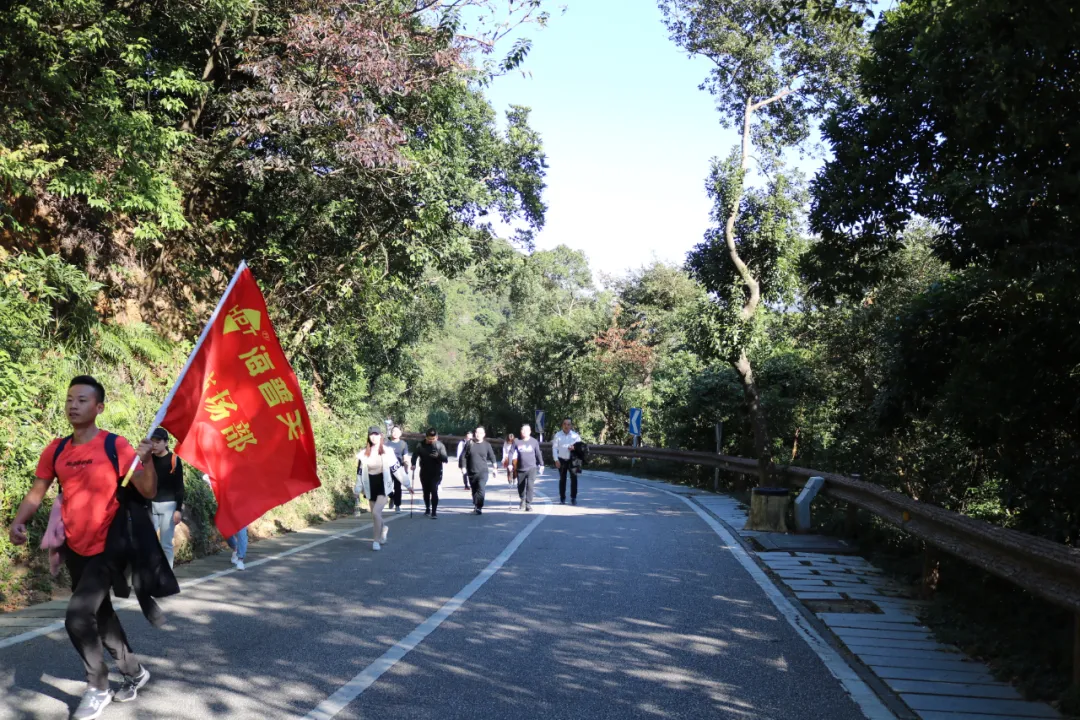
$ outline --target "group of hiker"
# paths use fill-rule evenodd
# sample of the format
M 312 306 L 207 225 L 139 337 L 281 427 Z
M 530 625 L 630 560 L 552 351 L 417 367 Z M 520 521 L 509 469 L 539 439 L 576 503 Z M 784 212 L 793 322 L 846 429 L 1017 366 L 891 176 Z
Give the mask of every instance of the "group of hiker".
M 424 516 L 438 519 L 439 489 L 449 455 L 435 428 L 429 428 L 411 452 L 402 437 L 401 427 L 392 426 L 389 440 L 384 440 L 379 426 L 370 426 L 366 444 L 358 458 L 356 495 L 367 498 L 373 518 L 373 549 L 379 551 L 388 538 L 388 529 L 383 517 L 383 510 L 388 507 L 401 511 L 402 488 L 413 494 L 412 480 L 419 471 L 424 503 Z M 531 512 L 534 499 L 534 484 L 545 467 L 540 442 L 532 436 L 531 425 L 523 424 L 519 438 L 510 433 L 503 443 L 501 463 L 509 483 L 517 485 L 520 511 Z M 465 489 L 471 491 L 474 515 L 482 515 L 488 481 L 498 471 L 499 461 L 482 425 L 465 435 L 457 445 L 456 459 Z M 559 473 L 560 502 L 566 504 L 567 478 L 570 482 L 570 503 L 577 505 L 578 479 L 588 448 L 573 427 L 572 419 L 566 418 L 552 442 L 552 454 Z
M 112 702 L 131 702 L 151 676 L 136 658 L 111 601 L 111 594 L 126 598 L 133 592 L 146 619 L 159 628 L 165 619 L 155 600 L 179 593 L 179 585 L 173 572 L 175 529 L 181 520 L 184 501 L 183 464 L 169 448 L 169 434 L 159 427 L 135 448 L 122 437 L 98 428 L 97 419 L 105 409 L 105 389 L 94 377 L 81 375 L 69 382 L 64 411 L 73 432 L 52 442 L 41 452 L 32 487 L 25 495 L 7 532 L 13 545 L 24 545 L 29 537 L 27 525 L 38 510 L 55 480 L 60 484 L 41 547 L 49 550 L 51 571 L 58 573 L 61 557 L 71 576 L 72 594 L 65 616 L 65 628 L 86 669 L 87 687 L 72 717 L 76 720 L 96 720 Z M 426 517 L 438 518 L 439 490 L 449 453 L 432 427 L 410 452 L 399 427 L 392 427 L 388 441 L 378 426 L 371 426 L 359 457 L 356 493 L 367 498 L 372 511 L 375 551 L 388 540 L 388 529 L 382 514 L 384 507 L 401 509 L 403 490 L 413 494 L 413 480 L 419 472 Z M 544 465 L 539 441 L 532 437 L 530 425 L 523 425 L 519 437 L 507 436 L 501 461 L 510 482 L 517 484 L 521 511 L 532 511 L 534 484 Z M 488 480 L 499 464 L 483 427 L 479 427 L 458 445 L 456 457 L 466 488 L 471 490 L 475 514 L 482 514 Z M 560 477 L 560 500 L 565 504 L 568 476 L 571 502 L 577 504 L 578 478 L 587 448 L 567 418 L 552 442 L 552 452 Z M 237 569 L 243 569 L 248 535 L 245 528 L 227 540 Z M 119 690 L 111 689 L 105 650 L 114 658 L 123 678 Z M 123 483 L 125 471 L 133 466 L 137 456 L 142 465 Z

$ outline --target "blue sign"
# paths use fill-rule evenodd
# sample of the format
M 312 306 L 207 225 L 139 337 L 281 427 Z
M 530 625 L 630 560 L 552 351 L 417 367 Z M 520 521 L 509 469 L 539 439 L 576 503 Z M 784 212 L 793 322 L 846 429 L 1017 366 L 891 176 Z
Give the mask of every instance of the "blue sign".
M 641 436 L 642 418 L 642 410 L 639 408 L 631 408 L 629 418 L 629 431 L 631 435 L 637 436 Z
M 535 428 L 538 433 L 542 433 L 544 429 L 545 419 L 545 412 L 542 410 L 535 410 Z

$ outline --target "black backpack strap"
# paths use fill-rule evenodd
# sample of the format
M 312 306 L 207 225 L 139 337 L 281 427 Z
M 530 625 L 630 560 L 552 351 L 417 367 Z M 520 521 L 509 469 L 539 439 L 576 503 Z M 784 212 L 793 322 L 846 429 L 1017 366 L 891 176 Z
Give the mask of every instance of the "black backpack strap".
M 119 480 L 122 476 L 120 468 L 117 447 L 117 443 L 118 435 L 111 433 L 107 433 L 105 440 L 105 451 L 108 458 L 113 466 Z
M 58 477 L 58 473 L 56 471 L 56 464 L 62 452 L 74 436 L 70 435 L 61 439 L 54 453 L 53 457 L 54 477 Z

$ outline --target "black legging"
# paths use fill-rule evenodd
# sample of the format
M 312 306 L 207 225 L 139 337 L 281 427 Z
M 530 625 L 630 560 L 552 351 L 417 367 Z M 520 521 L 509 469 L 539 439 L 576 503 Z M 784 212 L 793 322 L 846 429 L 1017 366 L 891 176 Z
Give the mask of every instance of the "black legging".
M 106 648 L 113 657 L 122 673 L 129 676 L 138 675 L 140 666 L 131 649 L 120 621 L 113 608 L 110 598 L 112 572 L 103 555 L 84 557 L 68 549 L 66 561 L 74 589 L 67 608 L 65 626 L 70 639 L 84 663 L 88 684 L 99 691 L 109 688 L 108 671 L 104 656 Z
M 421 473 L 421 482 L 425 507 L 433 513 L 437 511 L 437 507 L 439 502 L 438 491 L 442 477 L 426 477 Z

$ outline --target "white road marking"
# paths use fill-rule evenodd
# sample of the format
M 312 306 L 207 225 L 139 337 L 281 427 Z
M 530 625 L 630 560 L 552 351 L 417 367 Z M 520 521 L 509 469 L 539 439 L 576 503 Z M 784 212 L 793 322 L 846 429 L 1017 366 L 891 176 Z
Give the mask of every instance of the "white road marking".
M 329 720 L 337 715 L 419 644 L 457 610 L 499 570 L 547 515 L 550 508 L 550 499 L 536 491 L 536 496 L 543 504 L 543 510 L 527 527 L 522 530 L 496 558 L 467 585 L 437 611 L 381 656 L 306 715 L 302 720 Z
M 246 563 L 246 568 L 253 568 L 269 562 L 282 559 L 289 556 L 338 539 L 352 535 L 372 527 L 371 522 L 358 527 L 307 543 L 268 557 Z M 36 638 L 54 633 L 64 629 L 64 621 L 61 620 L 11 637 L 0 639 L 0 649 L 6 648 L 30 641 Z M 203 577 L 190 579 L 180 583 L 181 590 L 199 585 L 240 571 L 235 568 L 228 568 Z M 128 609 L 138 605 L 135 599 L 113 601 L 115 609 Z M 395 514 L 383 517 L 388 522 L 405 516 Z
M 352 535 L 372 527 L 371 522 L 351 529 L 337 533 L 246 564 L 246 568 L 251 568 L 298 553 L 337 539 Z M 0 649 L 23 643 L 64 629 L 65 621 L 61 620 L 8 638 L 0 639 Z M 179 583 L 181 590 L 199 585 L 240 571 L 233 567 L 201 577 L 190 579 Z M 137 606 L 137 599 L 114 601 L 114 608 L 119 609 L 127 609 Z M 385 518 L 388 522 L 404 516 L 393 516 Z
M 609 473 L 592 473 L 602 477 L 664 493 L 680 500 L 691 508 L 720 538 L 725 546 L 761 588 L 779 612 L 818 656 L 828 670 L 840 683 L 869 720 L 896 720 L 896 717 L 844 659 L 821 635 L 791 603 L 788 599 L 725 528 L 701 507 L 686 497 L 670 491 L 619 477 Z

